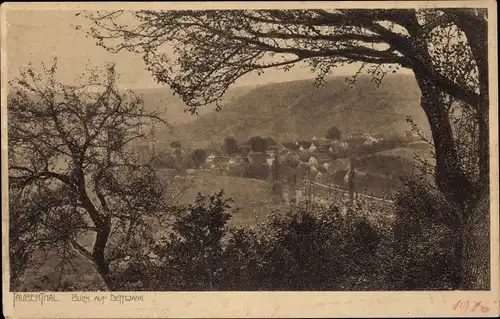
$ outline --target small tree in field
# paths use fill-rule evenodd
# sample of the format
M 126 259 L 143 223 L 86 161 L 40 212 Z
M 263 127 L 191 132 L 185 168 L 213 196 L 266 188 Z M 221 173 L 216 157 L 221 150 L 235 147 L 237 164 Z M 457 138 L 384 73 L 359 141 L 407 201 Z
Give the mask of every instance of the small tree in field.
M 136 156 L 132 149 L 133 143 L 145 137 L 143 130 L 148 122 L 160 120 L 157 114 L 146 113 L 141 100 L 130 92 L 120 92 L 115 85 L 117 76 L 113 66 L 109 66 L 104 74 L 90 69 L 81 79 L 83 84 L 66 85 L 56 81 L 56 62 L 49 68 L 44 67 L 44 73 L 37 73 L 31 66 L 22 72 L 19 79 L 12 81 L 8 104 L 9 189 L 10 200 L 11 242 L 10 246 L 12 275 L 21 275 L 23 267 L 33 261 L 34 251 L 61 249 L 65 252 L 62 259 L 69 255 L 80 254 L 91 262 L 109 290 L 122 289 L 118 281 L 114 280 L 116 265 L 125 258 L 132 258 L 147 254 L 153 239 L 148 236 L 153 233 L 150 225 L 158 225 L 167 220 L 170 204 L 166 183 L 159 179 L 150 165 L 138 165 Z M 79 241 L 84 234 L 91 234 L 95 236 L 90 249 Z M 62 260 L 61 271 L 68 260 Z M 24 266 L 18 262 L 25 261 Z
M 263 152 L 265 151 L 267 147 L 266 142 L 267 141 L 259 136 L 254 136 L 249 139 L 248 143 L 250 146 L 253 152 Z
M 194 163 L 195 167 L 200 167 L 205 161 L 207 157 L 207 156 L 206 152 L 202 149 L 196 149 L 192 152 L 191 156 Z
M 339 140 L 341 136 L 341 133 L 339 129 L 333 126 L 327 130 L 327 131 L 325 135 L 326 138 L 330 140 Z
M 238 152 L 238 142 L 232 137 L 227 137 L 224 139 L 223 150 L 224 152 L 229 155 L 232 155 Z

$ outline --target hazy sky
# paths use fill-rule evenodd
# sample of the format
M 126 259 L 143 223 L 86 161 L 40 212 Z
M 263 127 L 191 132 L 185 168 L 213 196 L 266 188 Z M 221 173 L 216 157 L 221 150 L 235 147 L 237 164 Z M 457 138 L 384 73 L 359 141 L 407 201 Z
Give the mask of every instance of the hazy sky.
M 45 10 L 41 11 L 23 10 L 7 12 L 7 59 L 9 79 L 11 79 L 19 74 L 19 68 L 30 62 L 36 67 L 42 62 L 50 63 L 54 57 L 58 57 L 59 70 L 63 70 L 59 75 L 60 80 L 66 82 L 72 82 L 76 76 L 85 70 L 86 66 L 97 67 L 103 66 L 105 62 L 115 62 L 120 76 L 119 84 L 123 87 L 130 88 L 142 88 L 157 87 L 161 86 L 155 83 L 150 73 L 145 70 L 145 66 L 140 55 L 124 52 L 117 54 L 111 54 L 102 48 L 95 45 L 95 39 L 85 37 L 84 32 L 75 30 L 71 25 L 89 25 L 87 20 L 82 15 L 75 17 L 76 11 L 65 11 Z M 264 75 L 249 74 L 238 81 L 237 85 L 258 84 L 308 78 L 314 77 L 312 73 L 304 68 L 295 67 L 287 73 L 275 70 L 267 70 Z M 336 70 L 337 74 L 352 74 L 355 68 L 351 66 L 347 68 L 340 68 Z

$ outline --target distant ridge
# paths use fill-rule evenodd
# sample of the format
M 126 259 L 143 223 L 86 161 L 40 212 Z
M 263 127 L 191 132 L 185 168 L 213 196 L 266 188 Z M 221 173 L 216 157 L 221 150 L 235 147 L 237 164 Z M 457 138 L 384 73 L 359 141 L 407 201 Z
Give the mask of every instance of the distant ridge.
M 254 135 L 271 136 L 280 141 L 297 139 L 322 138 L 330 126 L 337 126 L 343 134 L 367 133 L 398 133 L 411 127 L 404 119 L 410 115 L 424 131 L 428 131 L 428 123 L 424 113 L 420 106 L 420 92 L 413 75 L 397 74 L 386 76 L 379 88 L 374 84 L 369 76 L 360 76 L 356 84 L 351 88 L 345 80 L 345 76 L 330 77 L 325 85 L 318 88 L 314 87 L 314 80 L 302 80 L 261 85 L 229 100 L 220 112 L 206 112 L 193 121 L 176 126 L 174 134 L 166 134 L 161 138 L 168 140 L 173 137 L 193 143 L 200 147 L 215 142 L 220 142 L 227 136 L 233 136 L 239 140 L 245 140 Z

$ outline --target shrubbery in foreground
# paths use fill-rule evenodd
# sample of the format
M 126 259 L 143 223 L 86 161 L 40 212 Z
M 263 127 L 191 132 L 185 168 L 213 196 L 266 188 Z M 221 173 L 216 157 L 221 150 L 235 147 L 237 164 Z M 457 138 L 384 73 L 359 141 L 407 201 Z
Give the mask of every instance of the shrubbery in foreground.
M 197 201 L 179 216 L 173 227 L 173 231 L 157 249 L 155 253 L 161 262 L 137 261 L 133 267 L 137 273 L 135 287 L 140 286 L 146 290 L 334 290 L 357 289 L 360 283 L 359 279 L 370 274 L 378 267 L 373 261 L 380 237 L 364 218 L 344 217 L 336 206 L 326 207 L 296 207 L 284 214 L 277 212 L 271 215 L 268 221 L 257 227 L 245 229 L 234 229 L 227 226 L 231 214 L 230 201 L 224 199 L 220 193 L 206 199 L 200 195 Z
M 459 283 L 458 270 L 459 261 L 456 252 L 458 231 L 456 225 L 457 208 L 448 202 L 441 193 L 434 189 L 424 180 L 415 179 L 406 181 L 396 196 L 395 206 L 396 218 L 393 230 L 394 238 L 393 242 L 394 254 L 394 260 L 391 276 L 393 280 L 394 289 L 401 290 L 446 290 L 458 288 Z

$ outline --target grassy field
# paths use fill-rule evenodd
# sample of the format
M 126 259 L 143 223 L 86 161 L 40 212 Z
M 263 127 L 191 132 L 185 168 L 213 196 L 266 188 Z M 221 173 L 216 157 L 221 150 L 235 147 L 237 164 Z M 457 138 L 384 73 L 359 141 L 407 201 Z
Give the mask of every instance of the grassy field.
M 189 204 L 194 202 L 199 192 L 206 196 L 213 194 L 223 189 L 225 196 L 233 199 L 233 206 L 241 209 L 232 217 L 230 225 L 234 226 L 242 226 L 251 225 L 256 223 L 256 217 L 260 220 L 266 216 L 271 208 L 276 206 L 278 199 L 272 196 L 270 192 L 271 185 L 266 181 L 254 179 L 217 175 L 206 172 L 199 171 L 193 176 L 183 176 L 174 181 L 174 186 L 177 191 L 181 192 L 177 199 L 182 203 Z
M 382 151 L 375 154 L 385 155 L 388 156 L 392 156 L 409 160 L 414 161 L 416 155 L 424 159 L 428 160 L 430 164 L 433 164 L 433 159 L 431 156 L 432 147 L 428 144 L 424 142 L 416 142 L 407 144 L 405 147 L 400 147 Z

